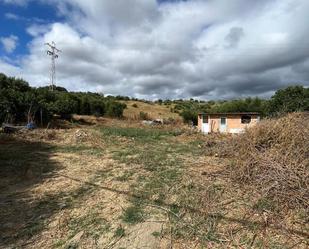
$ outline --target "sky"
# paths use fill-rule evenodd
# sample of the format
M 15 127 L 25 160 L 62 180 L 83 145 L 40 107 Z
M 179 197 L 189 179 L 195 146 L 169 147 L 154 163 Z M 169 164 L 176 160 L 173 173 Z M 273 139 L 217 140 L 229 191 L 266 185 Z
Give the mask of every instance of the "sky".
M 207 100 L 228 99 L 255 96 L 269 98 L 277 89 L 296 84 L 309 86 L 309 0 L 140 0 L 0 0 L 0 72 L 7 75 L 25 79 L 32 86 L 45 86 L 49 84 L 50 58 L 46 53 L 45 43 L 54 41 L 61 51 L 56 62 L 56 83 L 72 91 L 89 91 L 148 99 L 168 99 L 191 98 Z

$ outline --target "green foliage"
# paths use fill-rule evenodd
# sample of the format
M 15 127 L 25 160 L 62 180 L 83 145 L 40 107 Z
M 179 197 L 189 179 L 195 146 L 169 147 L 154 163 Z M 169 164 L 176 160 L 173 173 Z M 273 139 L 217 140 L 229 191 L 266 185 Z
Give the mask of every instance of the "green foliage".
M 158 140 L 164 137 L 181 135 L 180 134 L 182 133 L 175 131 L 168 131 L 156 129 L 135 128 L 130 127 L 126 128 L 120 127 L 105 127 L 100 129 L 100 132 L 105 136 L 109 136 L 133 138 L 138 140 L 145 141 L 154 140 Z
M 162 105 L 163 101 L 162 99 L 158 99 L 156 102 L 160 105 Z
M 267 107 L 267 111 L 269 115 L 273 115 L 298 111 L 309 111 L 309 88 L 305 88 L 302 86 L 297 85 L 295 86 L 291 86 L 284 89 L 281 89 L 276 92 L 272 97 Z
M 139 205 L 133 205 L 135 206 L 131 206 L 125 209 L 123 214 L 122 219 L 123 221 L 129 224 L 135 224 L 140 222 L 143 221 L 143 211 Z
M 123 112 L 126 107 L 124 103 L 117 102 L 117 100 L 130 100 L 130 98 L 125 96 L 109 96 L 105 97 L 101 94 L 95 93 L 69 92 L 63 87 L 56 86 L 54 91 L 50 91 L 49 87 L 31 88 L 25 80 L 15 78 L 0 74 L 0 122 L 12 122 L 19 123 L 34 120 L 38 124 L 47 124 L 54 114 L 61 115 L 63 118 L 68 117 L 72 114 L 106 116 L 119 118 L 123 117 Z M 258 98 L 251 98 L 223 101 L 199 101 L 194 99 L 186 100 L 181 99 L 175 100 L 157 100 L 156 102 L 160 104 L 164 103 L 173 113 L 178 113 L 182 116 L 185 123 L 190 123 L 197 124 L 197 114 L 204 112 L 210 113 L 219 112 L 258 112 L 263 116 L 272 116 L 285 113 L 297 111 L 309 111 L 309 89 L 297 85 L 278 90 L 270 100 L 266 100 Z M 140 112 L 140 119 L 148 119 L 147 113 Z M 153 104 L 154 102 L 143 100 L 138 100 L 146 103 Z M 132 107 L 138 107 L 134 103 Z
M 179 114 L 182 116 L 183 120 L 185 123 L 197 125 L 197 120 L 198 112 L 195 110 L 190 109 L 186 109 L 184 110 Z
M 73 96 L 68 93 L 58 93 L 57 96 L 56 100 L 53 106 L 53 112 L 60 115 L 66 115 L 73 114 L 77 113 L 77 109 L 78 105 L 77 101 L 75 100 Z
M 114 237 L 123 237 L 125 234 L 125 229 L 124 228 L 120 226 L 120 227 L 117 228 L 114 234 Z
M 123 100 L 127 101 L 131 99 L 129 98 L 131 97 L 118 95 L 115 97 L 113 97 L 117 100 Z
M 139 119 L 144 120 L 148 120 L 149 118 L 149 117 L 148 113 L 144 112 L 141 111 L 139 114 Z
M 106 107 L 107 107 L 107 111 L 106 114 L 111 117 L 115 117 L 119 118 L 123 117 L 123 112 L 126 107 L 127 107 L 126 104 L 121 103 L 113 101 L 108 101 Z
M 198 112 L 215 113 L 242 112 L 259 112 L 263 116 L 271 116 L 298 111 L 309 111 L 309 88 L 305 88 L 302 86 L 289 86 L 287 88 L 278 90 L 270 100 L 261 99 L 257 97 L 253 98 L 249 97 L 250 98 L 232 100 L 218 101 L 207 101 L 209 102 L 198 101 L 191 99 L 186 101 L 182 100 L 177 100 L 171 101 L 175 104 L 174 108 L 171 108 L 173 112 L 179 112 L 183 118 L 184 122 L 197 124 L 196 117 Z
M 213 106 L 210 110 L 210 112 L 220 112 L 224 113 L 225 112 L 258 112 L 262 114 L 266 113 L 265 112 L 265 105 L 266 101 L 256 97 L 257 98 L 250 98 L 234 100 L 228 101 L 213 105 Z
M 154 237 L 159 238 L 162 234 L 160 232 L 156 231 L 155 230 L 152 234 Z
M 101 116 L 106 115 L 113 117 L 122 117 L 126 105 L 115 101 L 115 98 L 107 98 L 102 95 L 96 93 L 68 92 L 65 88 L 57 86 L 54 91 L 50 91 L 48 87 L 33 88 L 28 85 L 28 83 L 20 79 L 16 79 L 12 77 L 8 77 L 3 74 L 0 74 L 0 122 L 10 122 L 15 123 L 26 122 L 32 120 L 37 122 L 37 124 L 47 124 L 54 114 L 61 115 L 63 118 L 68 117 L 72 114 L 91 115 Z
M 91 237 L 95 239 L 98 239 L 99 237 L 110 229 L 110 225 L 104 218 L 100 217 L 98 213 L 93 210 L 86 214 L 86 215 L 75 218 L 70 219 L 68 226 L 70 233 L 72 237 L 81 231 L 85 231 L 85 233 L 87 237 Z

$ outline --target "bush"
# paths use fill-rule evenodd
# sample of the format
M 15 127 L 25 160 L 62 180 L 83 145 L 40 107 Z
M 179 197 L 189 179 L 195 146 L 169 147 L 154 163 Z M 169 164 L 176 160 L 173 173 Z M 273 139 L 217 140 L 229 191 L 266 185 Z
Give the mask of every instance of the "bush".
M 149 120 L 149 117 L 148 113 L 142 112 L 142 110 L 139 114 L 139 119 L 142 120 Z
M 278 119 L 264 120 L 255 127 L 250 129 L 245 133 L 235 138 L 233 145 L 233 149 L 235 153 L 236 166 L 231 169 L 232 178 L 241 184 L 253 187 L 261 193 L 262 197 L 280 205 L 283 207 L 295 208 L 308 207 L 309 189 L 309 172 L 308 168 L 309 162 L 309 139 L 309 115 L 302 113 L 294 113 Z
M 138 106 L 135 102 L 132 106 L 132 107 L 137 108 L 138 108 Z
M 197 121 L 198 117 L 198 113 L 197 112 L 192 110 L 187 109 L 183 111 L 179 114 L 182 116 L 184 123 L 190 124 L 197 125 L 198 119 Z
M 115 101 L 114 98 L 106 98 L 101 94 L 86 92 L 88 93 L 81 93 L 69 92 L 63 87 L 56 86 L 54 91 L 51 92 L 48 87 L 33 88 L 29 86 L 27 82 L 0 74 L 0 122 L 6 122 L 19 123 L 28 121 L 29 117 L 40 124 L 44 124 L 48 123 L 54 114 L 60 115 L 65 118 L 69 117 L 73 114 L 91 115 L 102 116 L 105 114 L 112 117 L 122 117 L 124 108 L 126 108 L 126 105 Z
M 78 105 L 78 103 L 70 94 L 64 93 L 62 95 L 62 93 L 58 95 L 57 94 L 57 99 L 54 104 L 53 109 L 54 113 L 64 116 L 71 114 L 76 114 L 78 113 L 77 109 Z
M 284 89 L 281 89 L 276 92 L 272 97 L 268 104 L 267 108 L 268 114 L 273 116 L 276 115 L 284 113 L 294 112 L 299 111 L 309 111 L 309 88 L 305 88 L 301 86 L 291 86 Z
M 123 117 L 123 112 L 126 107 L 126 105 L 122 103 L 112 101 L 108 101 L 106 105 L 107 106 L 107 110 L 106 114 L 110 117 L 115 117 L 119 118 Z

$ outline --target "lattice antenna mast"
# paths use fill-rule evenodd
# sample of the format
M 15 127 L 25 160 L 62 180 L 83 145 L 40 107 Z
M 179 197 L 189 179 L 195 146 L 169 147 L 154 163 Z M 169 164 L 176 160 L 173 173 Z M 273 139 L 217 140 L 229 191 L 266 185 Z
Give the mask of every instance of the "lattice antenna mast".
M 62 51 L 58 49 L 57 50 L 55 42 L 50 43 L 45 43 L 45 45 L 47 45 L 49 47 L 47 51 L 47 55 L 51 56 L 51 60 L 50 77 L 50 90 L 53 91 L 54 89 L 56 78 L 56 71 L 55 58 L 56 60 L 59 56 L 58 53 Z

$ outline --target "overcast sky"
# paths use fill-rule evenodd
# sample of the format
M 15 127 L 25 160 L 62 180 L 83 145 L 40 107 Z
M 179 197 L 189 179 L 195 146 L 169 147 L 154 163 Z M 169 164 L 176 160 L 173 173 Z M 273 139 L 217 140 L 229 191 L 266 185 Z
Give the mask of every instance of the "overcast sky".
M 33 86 L 48 85 L 50 62 L 43 43 L 54 41 L 62 51 L 57 61 L 57 84 L 75 91 L 89 91 L 102 92 L 106 94 L 125 95 L 148 99 L 169 98 L 229 99 L 250 96 L 270 97 L 278 88 L 297 83 L 309 86 L 309 0 L 208 0 L 167 1 L 147 0 L 0 0 L 0 71 L 10 76 L 22 77 Z

